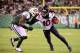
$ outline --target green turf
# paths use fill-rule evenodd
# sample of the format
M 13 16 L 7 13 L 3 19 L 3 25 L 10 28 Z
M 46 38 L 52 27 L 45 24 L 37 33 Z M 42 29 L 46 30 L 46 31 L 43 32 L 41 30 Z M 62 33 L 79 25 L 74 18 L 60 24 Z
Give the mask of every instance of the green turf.
M 55 49 L 55 51 L 51 51 L 50 52 L 49 47 L 44 36 L 42 32 L 42 29 L 34 29 L 33 31 L 29 32 L 28 33 L 29 36 L 27 40 L 25 40 L 21 46 L 24 52 L 21 53 L 68 53 L 68 51 L 65 45 L 58 39 L 53 35 L 51 33 L 52 37 L 52 41 L 54 45 Z M 72 49 L 72 53 L 80 53 L 80 29 L 58 29 L 59 32 L 61 32 L 59 33 L 63 35 L 72 47 L 73 51 Z M 10 43 L 10 39 L 11 37 L 15 37 L 16 35 L 16 34 L 12 32 L 7 28 L 0 28 L 0 53 L 19 53 L 14 50 L 15 48 L 12 47 Z

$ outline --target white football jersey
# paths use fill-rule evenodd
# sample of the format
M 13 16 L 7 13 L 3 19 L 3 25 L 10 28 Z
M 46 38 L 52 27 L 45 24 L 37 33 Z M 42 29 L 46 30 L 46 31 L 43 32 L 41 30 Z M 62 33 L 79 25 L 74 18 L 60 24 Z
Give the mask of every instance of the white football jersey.
M 52 22 L 52 18 L 54 17 L 54 13 L 51 13 L 50 11 L 49 16 L 51 18 L 47 19 L 44 19 L 40 13 L 36 18 L 37 19 L 42 23 L 43 29 L 44 30 L 49 30 L 52 26 L 53 25 Z

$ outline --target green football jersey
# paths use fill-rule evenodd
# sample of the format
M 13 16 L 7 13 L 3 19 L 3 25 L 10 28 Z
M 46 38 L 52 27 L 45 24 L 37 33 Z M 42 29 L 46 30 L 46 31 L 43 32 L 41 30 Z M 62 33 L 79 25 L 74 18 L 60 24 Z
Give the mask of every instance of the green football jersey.
M 18 25 L 19 23 L 20 17 L 21 19 L 21 14 L 16 16 L 13 18 L 13 19 L 12 23 Z
M 30 15 L 30 18 L 28 18 L 27 19 L 27 14 L 24 15 L 25 17 L 25 23 L 31 25 L 32 25 L 39 20 L 36 19 L 36 16 L 33 16 L 29 13 L 28 15 Z M 18 25 L 19 23 L 19 19 L 20 21 L 21 16 L 24 16 L 21 14 L 18 15 L 13 18 L 13 19 L 12 23 Z

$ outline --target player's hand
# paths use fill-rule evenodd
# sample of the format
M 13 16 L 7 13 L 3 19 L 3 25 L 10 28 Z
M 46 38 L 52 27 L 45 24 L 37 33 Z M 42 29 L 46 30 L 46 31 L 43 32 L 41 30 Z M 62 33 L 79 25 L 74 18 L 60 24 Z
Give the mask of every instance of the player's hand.
M 59 19 L 57 18 L 53 18 L 52 21 L 53 24 L 58 24 L 59 23 Z

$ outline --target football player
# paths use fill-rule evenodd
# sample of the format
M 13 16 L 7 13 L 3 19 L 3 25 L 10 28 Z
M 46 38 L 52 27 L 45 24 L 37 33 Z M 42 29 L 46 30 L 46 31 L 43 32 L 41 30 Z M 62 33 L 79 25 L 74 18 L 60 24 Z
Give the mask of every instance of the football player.
M 19 36 L 15 38 L 11 38 L 11 43 L 14 48 L 14 44 L 17 40 L 18 42 L 16 46 L 16 51 L 22 52 L 22 48 L 21 50 L 20 46 L 23 41 L 23 40 L 27 39 L 28 36 L 27 35 L 25 29 L 30 30 L 30 31 L 33 30 L 32 24 L 33 25 L 37 20 L 34 18 L 37 16 L 38 12 L 38 8 L 35 7 L 31 8 L 30 7 L 29 11 L 25 11 L 18 15 L 14 17 L 14 18 L 11 25 L 11 29 L 15 30 L 13 31 Z M 28 25 L 29 26 L 26 25 L 27 23 Z
M 54 24 L 57 22 L 53 20 L 55 19 L 56 21 L 57 19 L 54 14 L 54 12 L 50 12 L 48 8 L 49 7 L 45 5 L 43 8 L 43 9 L 40 15 L 36 17 L 38 18 L 35 19 L 37 19 L 42 23 L 43 27 L 43 32 L 45 36 L 45 38 L 46 38 L 48 43 L 50 47 L 50 50 L 53 51 L 54 49 L 53 45 L 51 41 L 50 31 L 52 34 L 53 34 L 63 42 L 67 47 L 70 53 L 71 51 L 72 50 L 70 46 L 66 40 L 62 35 L 60 35 L 56 28 L 55 29 Z

